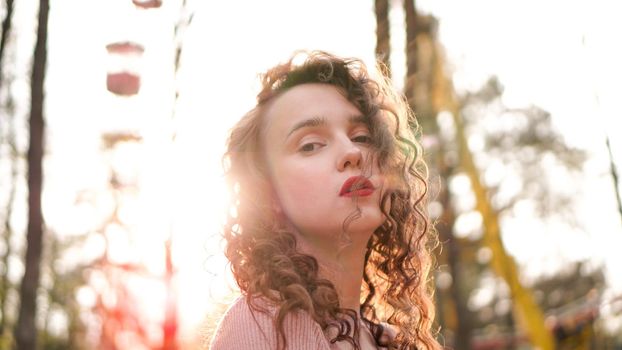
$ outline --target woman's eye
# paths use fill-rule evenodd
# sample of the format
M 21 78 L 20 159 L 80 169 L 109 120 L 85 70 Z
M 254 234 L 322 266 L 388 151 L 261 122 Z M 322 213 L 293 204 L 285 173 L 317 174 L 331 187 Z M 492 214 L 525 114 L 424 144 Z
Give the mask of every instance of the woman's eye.
M 321 144 L 316 142 L 317 143 L 307 143 L 302 145 L 299 149 L 300 152 L 306 153 L 314 151 L 321 146 Z
M 371 143 L 371 137 L 368 135 L 360 135 L 352 138 L 352 141 L 359 143 L 363 143 L 367 144 Z

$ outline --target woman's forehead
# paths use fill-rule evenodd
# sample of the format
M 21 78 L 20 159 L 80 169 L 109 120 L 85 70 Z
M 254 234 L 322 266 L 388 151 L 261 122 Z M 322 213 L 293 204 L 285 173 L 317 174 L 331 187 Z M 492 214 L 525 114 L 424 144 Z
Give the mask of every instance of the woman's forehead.
M 361 115 L 361 112 L 347 99 L 339 88 L 328 84 L 314 83 L 309 83 L 296 86 L 284 92 L 268 105 L 265 112 L 265 129 L 268 134 L 281 133 L 288 134 L 292 128 L 302 121 L 309 120 L 320 120 L 331 121 L 332 118 L 341 118 L 345 117 L 349 118 Z

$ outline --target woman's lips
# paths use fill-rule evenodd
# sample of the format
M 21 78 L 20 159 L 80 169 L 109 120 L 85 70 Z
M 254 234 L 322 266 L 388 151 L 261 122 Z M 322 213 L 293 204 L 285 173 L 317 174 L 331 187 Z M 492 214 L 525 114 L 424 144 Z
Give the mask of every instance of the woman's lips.
M 339 194 L 340 196 L 351 197 L 353 196 L 362 197 L 371 195 L 374 192 L 375 188 L 371 182 L 366 178 L 362 176 L 354 176 L 347 179 L 342 186 Z

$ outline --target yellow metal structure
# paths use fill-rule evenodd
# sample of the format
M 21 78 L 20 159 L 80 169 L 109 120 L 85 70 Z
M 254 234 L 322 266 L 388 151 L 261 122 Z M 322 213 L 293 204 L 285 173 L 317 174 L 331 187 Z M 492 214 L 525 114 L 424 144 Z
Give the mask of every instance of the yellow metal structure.
M 497 214 L 489 201 L 486 189 L 480 180 L 479 174 L 468 146 L 463 123 L 460 114 L 460 109 L 455 97 L 453 86 L 443 70 L 443 53 L 437 46 L 434 63 L 435 98 L 436 110 L 447 110 L 452 114 L 455 122 L 457 140 L 460 151 L 461 165 L 470 179 L 477 202 L 477 209 L 482 215 L 484 227 L 484 244 L 492 250 L 491 264 L 494 271 L 503 278 L 510 288 L 516 314 L 520 325 L 527 333 L 530 340 L 534 346 L 541 350 L 554 350 L 555 344 L 552 334 L 545 325 L 544 315 L 535 301 L 531 292 L 520 284 L 517 267 L 513 258 L 506 253 L 500 235 L 500 228 Z

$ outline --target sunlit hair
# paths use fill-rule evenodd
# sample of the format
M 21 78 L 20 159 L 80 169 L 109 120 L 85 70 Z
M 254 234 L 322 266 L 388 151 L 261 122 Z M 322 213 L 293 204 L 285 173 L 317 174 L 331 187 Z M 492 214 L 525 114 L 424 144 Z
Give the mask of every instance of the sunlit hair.
M 267 106 L 285 91 L 295 86 L 310 83 L 320 83 L 334 85 L 362 114 L 370 130 L 374 157 L 389 184 L 384 190 L 380 206 L 387 219 L 373 234 L 367 246 L 361 309 L 364 319 L 370 326 L 378 343 L 393 349 L 440 349 L 431 331 L 434 314 L 429 277 L 431 262 L 430 249 L 434 240 L 427 213 L 427 168 L 422 158 L 422 149 L 416 138 L 420 128 L 403 97 L 395 92 L 386 77 L 372 78 L 363 63 L 356 59 L 343 59 L 324 52 L 311 52 L 302 54 L 295 55 L 287 62 L 271 69 L 262 76 L 262 89 L 258 95 L 256 107 L 247 113 L 232 129 L 224 160 L 232 198 L 233 207 L 224 228 L 224 237 L 227 242 L 226 253 L 235 279 L 250 305 L 256 310 L 262 308 L 256 297 L 260 296 L 277 306 L 276 321 L 279 347 L 286 347 L 283 324 L 286 315 L 296 310 L 305 310 L 325 331 L 333 327 L 336 335 L 331 341 L 348 340 L 358 349 L 358 341 L 354 339 L 358 333 L 357 311 L 341 309 L 334 284 L 318 275 L 318 263 L 316 258 L 298 251 L 295 235 L 282 227 L 278 214 L 274 212 L 270 185 L 262 138 Z M 386 324 L 398 332 L 389 343 L 382 337 Z

